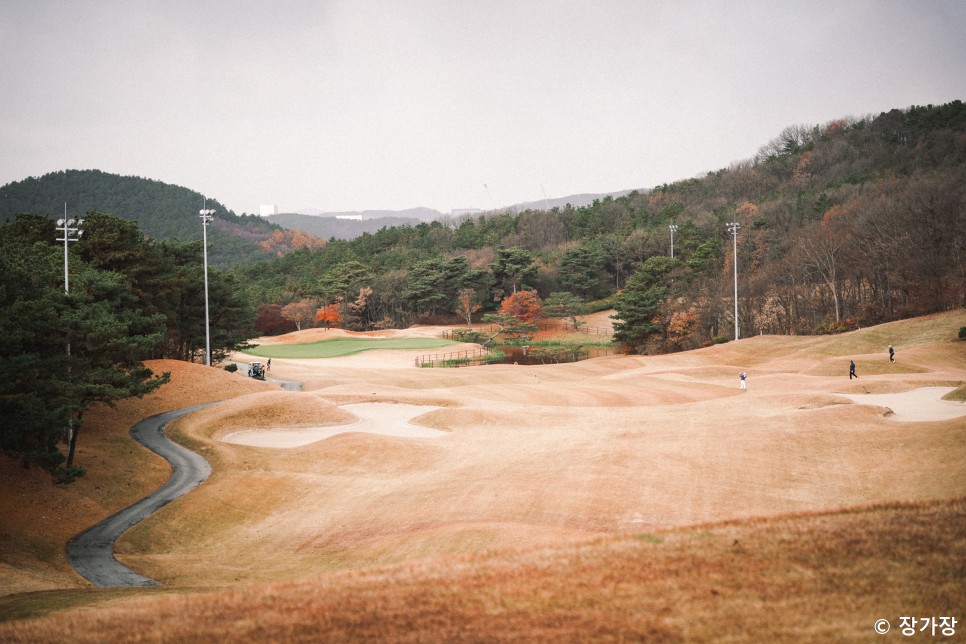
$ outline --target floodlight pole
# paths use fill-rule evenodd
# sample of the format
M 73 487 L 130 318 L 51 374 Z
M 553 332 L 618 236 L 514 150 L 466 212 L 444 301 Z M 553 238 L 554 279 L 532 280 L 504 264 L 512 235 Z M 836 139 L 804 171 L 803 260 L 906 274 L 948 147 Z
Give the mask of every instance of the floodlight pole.
M 734 260 L 734 316 L 735 340 L 739 339 L 738 297 L 737 274 L 737 236 L 740 224 L 735 221 L 727 224 L 728 231 L 732 234 L 734 246 L 733 248 Z
M 670 236 L 670 257 L 673 258 L 674 256 L 674 233 L 677 231 L 678 227 L 676 224 L 669 224 Z
M 85 231 L 79 227 L 84 224 L 84 219 L 67 219 L 67 205 L 65 201 L 64 208 L 64 218 L 57 221 L 55 229 L 61 233 L 63 237 L 57 237 L 56 241 L 64 241 L 64 274 L 65 294 L 69 294 L 69 256 L 68 251 L 69 243 L 78 241 Z M 68 359 L 67 369 L 69 375 L 70 369 L 70 363 L 71 349 L 69 333 L 68 334 L 66 348 L 66 352 Z M 67 439 L 68 445 L 72 444 L 73 436 L 73 431 L 72 422 L 68 420 Z
M 74 220 L 66 218 L 67 205 L 65 202 L 65 218 L 57 220 L 56 230 L 62 234 L 62 237 L 56 238 L 56 241 L 64 241 L 64 273 L 65 293 L 69 293 L 69 275 L 68 252 L 68 246 L 69 242 L 77 242 L 85 231 L 79 227 L 85 223 L 83 219 Z
M 212 209 L 203 209 L 199 211 L 203 226 L 204 266 L 205 311 L 205 328 L 206 342 L 205 365 L 210 367 L 211 361 L 210 331 L 209 322 L 208 272 L 207 251 L 207 235 L 206 237 L 207 226 L 213 219 L 215 211 Z

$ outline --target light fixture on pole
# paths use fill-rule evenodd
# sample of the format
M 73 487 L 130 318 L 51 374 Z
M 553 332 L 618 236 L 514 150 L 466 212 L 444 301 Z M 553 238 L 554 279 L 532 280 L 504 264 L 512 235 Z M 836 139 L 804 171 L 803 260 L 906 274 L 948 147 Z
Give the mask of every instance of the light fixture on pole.
M 69 242 L 77 242 L 83 234 L 84 230 L 80 228 L 84 223 L 84 219 L 66 219 L 66 203 L 65 206 L 65 219 L 58 219 L 56 230 L 62 234 L 62 237 L 56 238 L 56 241 L 64 241 L 64 273 L 65 293 L 69 293 L 68 251 L 68 246 Z
M 678 227 L 676 224 L 669 224 L 670 236 L 670 257 L 673 258 L 674 256 L 674 233 L 677 231 Z
M 207 241 L 207 226 L 214 218 L 215 211 L 211 209 L 203 209 L 199 211 L 203 226 L 204 266 L 205 313 L 205 330 L 206 342 L 205 365 L 210 367 L 211 363 L 211 350 L 210 341 L 209 318 L 208 283 Z
M 735 340 L 739 339 L 738 297 L 737 276 L 737 236 L 740 225 L 738 222 L 734 221 L 727 224 L 728 232 L 733 235 L 734 271 L 734 318 Z

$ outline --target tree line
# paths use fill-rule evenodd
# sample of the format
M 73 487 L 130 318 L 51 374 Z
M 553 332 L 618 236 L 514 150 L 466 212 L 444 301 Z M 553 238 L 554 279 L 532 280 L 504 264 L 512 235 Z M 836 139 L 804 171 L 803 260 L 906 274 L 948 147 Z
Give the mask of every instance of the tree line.
M 86 411 L 95 403 L 113 404 L 116 400 L 148 393 L 166 381 L 167 374 L 153 374 L 142 361 L 157 358 L 201 360 L 205 350 L 205 302 L 201 243 L 149 239 L 132 222 L 92 211 L 83 220 L 78 241 L 67 242 L 67 274 L 65 279 L 65 242 L 54 221 L 44 216 L 22 215 L 0 227 L 0 303 L 4 312 L 0 321 L 0 450 L 27 466 L 35 464 L 54 472 L 58 480 L 68 481 L 83 473 L 73 462 Z M 254 335 L 251 311 L 232 272 L 209 269 L 209 300 L 212 352 L 215 361 L 241 346 Z
M 256 336 L 333 323 L 351 329 L 403 328 L 417 322 L 466 323 L 484 319 L 523 334 L 537 311 L 575 320 L 578 312 L 615 309 L 615 339 L 631 352 L 675 351 L 726 340 L 739 327 L 740 335 L 825 333 L 966 306 L 966 105 L 956 103 L 896 110 L 875 116 L 787 128 L 750 160 L 699 177 L 597 201 L 588 206 L 494 213 L 381 229 L 350 240 L 319 241 L 272 227 L 260 239 L 275 256 L 257 263 L 211 269 L 209 279 L 210 326 L 214 361 Z M 0 297 L 4 307 L 0 385 L 0 449 L 26 463 L 38 463 L 69 478 L 76 438 L 88 405 L 146 393 L 164 380 L 143 368 L 143 360 L 160 357 L 200 361 L 205 349 L 202 242 L 147 235 L 139 223 L 93 211 L 85 217 L 83 240 L 68 246 L 72 289 L 63 289 L 63 251 L 52 217 L 23 214 L 1 226 Z M 220 218 L 223 232 L 258 238 L 230 212 Z M 736 263 L 738 280 L 737 321 L 733 293 Z M 213 234 L 209 251 L 225 242 Z M 59 453 L 66 438 L 68 455 Z
M 762 148 L 755 158 L 700 177 L 594 202 L 591 206 L 487 214 L 383 229 L 348 241 L 330 240 L 323 252 L 296 252 L 257 267 L 237 269 L 251 302 L 282 307 L 297 301 L 326 306 L 338 299 L 349 328 L 397 326 L 462 314 L 461 294 L 470 288 L 481 315 L 494 311 L 513 289 L 532 289 L 542 297 L 567 292 L 598 308 L 617 306 L 619 337 L 633 351 L 662 351 L 689 348 L 734 335 L 733 276 L 737 245 L 738 323 L 742 336 L 761 333 L 802 334 L 833 332 L 966 305 L 966 106 L 957 101 L 946 105 L 918 107 L 810 126 L 792 126 Z M 739 224 L 737 239 L 728 233 L 730 222 Z M 671 225 L 676 226 L 671 260 Z

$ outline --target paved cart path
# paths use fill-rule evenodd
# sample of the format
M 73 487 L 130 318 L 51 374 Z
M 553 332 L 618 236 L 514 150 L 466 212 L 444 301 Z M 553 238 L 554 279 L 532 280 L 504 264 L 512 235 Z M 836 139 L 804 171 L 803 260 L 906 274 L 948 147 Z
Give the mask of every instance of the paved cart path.
M 215 403 L 205 403 L 152 416 L 134 425 L 130 431 L 133 438 L 170 462 L 172 466 L 172 476 L 162 487 L 139 501 L 74 537 L 67 545 L 68 560 L 79 573 L 97 587 L 140 586 L 156 586 L 161 584 L 135 572 L 119 563 L 114 556 L 114 544 L 120 535 L 161 507 L 187 493 L 205 481 L 211 473 L 211 466 L 204 458 L 169 440 L 163 433 L 164 427 L 174 419 Z

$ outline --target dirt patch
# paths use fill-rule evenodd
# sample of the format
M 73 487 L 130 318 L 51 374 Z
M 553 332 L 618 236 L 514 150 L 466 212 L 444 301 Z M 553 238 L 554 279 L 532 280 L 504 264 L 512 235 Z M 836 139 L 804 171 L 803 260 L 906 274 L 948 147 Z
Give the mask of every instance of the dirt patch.
M 844 395 L 856 404 L 882 407 L 890 410 L 890 417 L 896 421 L 909 422 L 920 422 L 957 419 L 966 416 L 966 404 L 941 399 L 956 387 L 923 387 L 915 390 L 900 393 Z
M 344 433 L 358 432 L 415 439 L 438 438 L 446 435 L 446 432 L 416 425 L 410 421 L 415 417 L 436 409 L 428 406 L 419 406 L 396 403 L 358 403 L 342 406 L 343 411 L 356 415 L 357 421 L 334 427 L 308 427 L 292 428 L 277 420 L 277 424 L 267 429 L 249 429 L 231 432 L 221 437 L 222 441 L 242 445 L 271 448 L 289 448 L 305 446 Z

